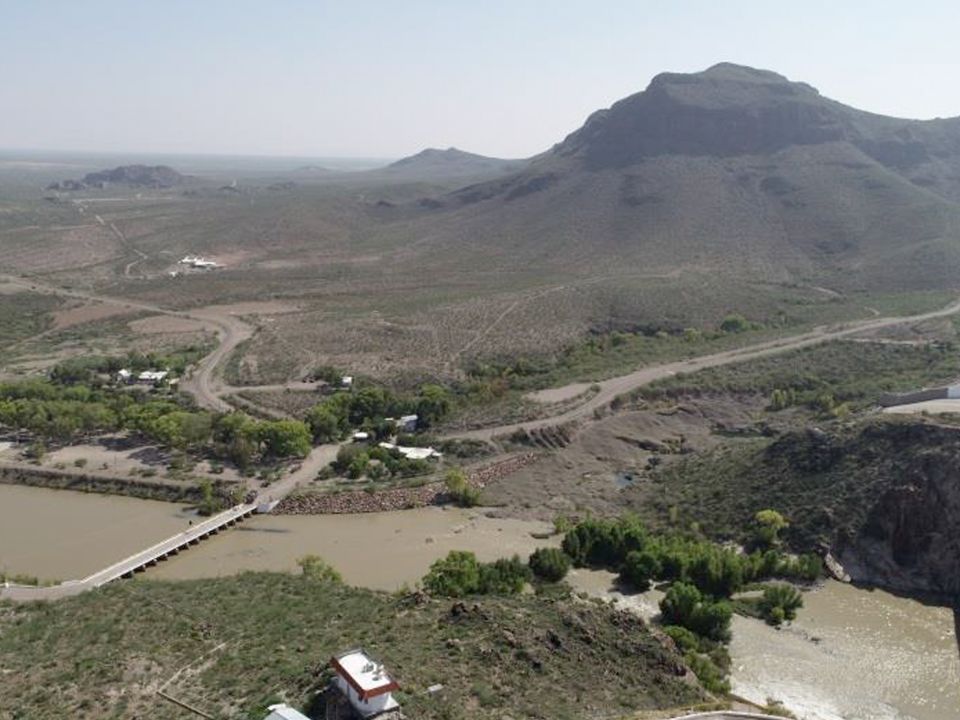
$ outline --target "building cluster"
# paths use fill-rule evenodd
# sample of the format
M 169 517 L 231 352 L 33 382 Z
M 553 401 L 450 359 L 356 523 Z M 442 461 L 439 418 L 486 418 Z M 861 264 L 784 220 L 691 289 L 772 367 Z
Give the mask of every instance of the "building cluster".
M 186 255 L 178 263 L 199 270 L 212 270 L 220 267 L 220 264 L 212 260 L 209 260 L 201 256 Z

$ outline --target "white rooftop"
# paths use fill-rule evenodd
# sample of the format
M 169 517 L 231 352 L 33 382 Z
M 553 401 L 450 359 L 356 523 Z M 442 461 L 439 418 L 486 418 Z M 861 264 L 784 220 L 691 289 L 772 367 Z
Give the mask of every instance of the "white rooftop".
M 423 460 L 442 457 L 441 453 L 431 447 L 412 447 L 400 446 L 393 443 L 385 442 L 380 442 L 379 447 L 388 450 L 396 450 L 407 459 L 416 460 Z
M 393 682 L 381 664 L 374 661 L 361 650 L 354 650 L 337 657 L 337 661 L 343 669 L 364 692 L 368 692 L 389 685 Z
M 311 720 L 304 715 L 293 708 L 285 704 L 278 704 L 267 707 L 271 712 L 266 716 L 265 720 Z
M 168 371 L 144 371 L 138 374 L 138 380 L 151 381 L 156 381 L 163 380 L 168 375 Z

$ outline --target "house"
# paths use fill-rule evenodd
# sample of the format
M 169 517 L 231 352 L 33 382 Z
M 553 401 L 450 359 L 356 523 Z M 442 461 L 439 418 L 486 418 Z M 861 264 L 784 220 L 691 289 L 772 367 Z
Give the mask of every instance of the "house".
M 276 704 L 267 707 L 271 712 L 266 716 L 264 720 L 311 720 L 293 708 L 285 704 Z
M 373 660 L 361 649 L 355 649 L 339 654 L 331 659 L 330 664 L 335 673 L 334 682 L 360 716 L 365 718 L 399 708 L 398 702 L 391 696 L 394 691 L 399 690 L 399 686 L 386 672 L 383 665 Z
M 370 439 L 370 434 L 366 432 L 362 431 L 357 431 L 352 434 L 351 438 L 353 442 L 366 442 Z
M 405 432 L 412 432 L 416 431 L 418 423 L 418 415 L 414 414 L 401 416 L 398 420 L 395 421 L 398 431 Z
M 130 370 L 125 368 L 118 371 L 116 377 L 117 382 L 125 384 L 131 382 L 132 374 Z
M 162 371 L 146 370 L 138 374 L 137 379 L 137 383 L 142 384 L 159 385 L 165 380 L 168 375 L 168 371 Z
M 341 377 L 341 387 L 345 389 L 352 389 L 354 380 L 353 376 L 346 375 Z

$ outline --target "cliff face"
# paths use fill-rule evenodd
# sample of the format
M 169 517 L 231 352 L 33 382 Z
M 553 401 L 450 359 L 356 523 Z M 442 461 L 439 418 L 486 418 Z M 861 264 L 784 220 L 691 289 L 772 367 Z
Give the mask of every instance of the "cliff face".
M 956 429 L 920 425 L 903 428 L 891 427 L 884 435 L 890 452 L 902 456 L 892 467 L 887 487 L 877 497 L 858 536 L 844 538 L 838 546 L 841 561 L 853 578 L 901 590 L 921 590 L 960 596 L 960 450 L 957 446 L 960 432 Z
M 776 482 L 818 485 L 821 496 L 818 508 L 794 509 L 803 525 L 820 520 L 819 536 L 829 544 L 853 580 L 911 592 L 927 592 L 960 597 L 960 428 L 917 422 L 882 422 L 835 434 L 811 432 L 785 436 L 766 450 L 766 461 L 783 473 Z

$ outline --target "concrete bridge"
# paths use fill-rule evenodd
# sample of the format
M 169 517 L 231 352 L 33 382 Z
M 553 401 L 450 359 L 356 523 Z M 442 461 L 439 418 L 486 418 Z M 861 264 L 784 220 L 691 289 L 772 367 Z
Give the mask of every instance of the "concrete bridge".
M 128 577 L 188 548 L 228 527 L 232 526 L 260 510 L 265 511 L 272 509 L 270 503 L 259 505 L 255 503 L 238 505 L 194 525 L 187 530 L 164 540 L 80 580 L 72 580 L 48 587 L 40 587 L 8 584 L 0 587 L 0 599 L 7 599 L 16 601 L 51 600 L 78 594 L 101 586 L 119 578 Z

